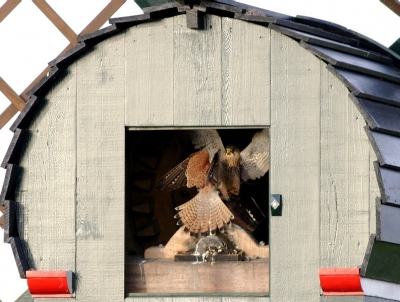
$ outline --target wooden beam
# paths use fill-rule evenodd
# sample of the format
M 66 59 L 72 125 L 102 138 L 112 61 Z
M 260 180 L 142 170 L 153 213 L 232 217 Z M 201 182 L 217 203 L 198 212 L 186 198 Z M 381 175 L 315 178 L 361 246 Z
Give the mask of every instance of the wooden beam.
M 382 0 L 380 1 L 395 13 L 400 16 L 400 2 L 397 0 Z
M 25 100 L 20 97 L 0 76 L 0 90 L 12 103 L 19 111 L 23 110 L 25 106 Z
M 0 115 L 0 129 L 2 129 L 11 119 L 18 111 L 18 109 L 12 104 L 10 104 Z
M 109 4 L 87 25 L 82 31 L 79 35 L 84 35 L 92 32 L 98 29 L 126 2 L 126 0 L 111 0 Z
M 77 45 L 77 35 L 73 31 L 51 7 L 47 4 L 45 0 L 32 0 L 38 7 L 71 43 L 58 55 L 60 55 Z M 111 0 L 109 4 L 83 29 L 80 35 L 83 35 L 94 31 L 98 29 L 127 1 L 125 0 Z M 50 71 L 51 67 L 49 66 L 43 70 L 21 94 L 19 98 L 27 102 L 29 98 L 28 99 L 27 93 Z M 4 112 L 0 114 L 0 130 L 18 111 L 18 107 L 14 107 L 14 105 L 10 105 Z M 0 9 L 0 22 L 4 10 L 3 7 L 9 2 L 17 2 L 14 7 L 22 0 L 9 0 Z
M 0 24 L 11 12 L 21 1 L 22 0 L 7 0 L 0 8 Z
M 75 33 L 61 17 L 55 12 L 51 6 L 47 4 L 45 0 L 32 0 L 33 2 L 59 30 L 70 42 L 71 44 L 75 45 L 78 43 L 77 40 L 77 36 Z

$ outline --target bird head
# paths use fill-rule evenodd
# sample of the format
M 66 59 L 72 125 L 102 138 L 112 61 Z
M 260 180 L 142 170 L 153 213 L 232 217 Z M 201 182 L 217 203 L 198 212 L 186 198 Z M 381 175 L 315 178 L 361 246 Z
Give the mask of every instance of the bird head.
M 232 145 L 228 145 L 225 149 L 226 155 L 231 156 L 236 156 L 240 155 L 240 151 L 237 147 Z

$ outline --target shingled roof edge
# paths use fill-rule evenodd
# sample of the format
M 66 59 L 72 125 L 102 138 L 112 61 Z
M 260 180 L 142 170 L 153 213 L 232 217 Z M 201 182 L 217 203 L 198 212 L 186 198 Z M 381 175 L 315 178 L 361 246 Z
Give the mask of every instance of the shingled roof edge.
M 156 16 L 161 19 L 167 16 L 172 16 L 170 11 L 164 15 L 155 10 L 156 14 L 151 15 L 151 13 L 136 16 L 134 21 L 123 20 L 122 18 L 111 19 L 112 26 L 81 37 L 79 38 L 81 43 L 77 48 L 66 54 L 55 59 L 50 62 L 53 66 L 51 72 L 42 79 L 30 92 L 31 97 L 26 107 L 11 127 L 11 131 L 15 131 L 18 128 L 25 129 L 29 126 L 30 121 L 42 99 L 47 93 L 49 89 L 54 83 L 63 70 L 85 53 L 95 44 L 100 42 L 118 33 L 123 29 L 147 22 L 159 20 L 154 17 Z M 399 66 L 400 57 L 389 50 L 378 43 L 359 34 L 357 37 L 359 37 L 358 41 L 353 39 L 346 39 L 347 42 L 357 41 L 357 46 L 366 45 L 366 49 L 374 51 L 377 48 L 379 54 L 392 58 L 395 66 Z M 12 237 L 11 242 L 17 263 L 19 262 L 19 269 L 21 277 L 25 277 L 25 272 L 29 267 L 21 248 L 21 240 L 17 237 Z M 273 14 L 269 15 L 265 13 L 266 16 L 263 20 L 269 20 L 271 18 L 279 21 L 273 25 L 286 24 L 286 26 L 290 20 L 291 24 L 296 24 L 295 18 L 288 16 L 280 18 Z M 9 176 L 7 181 L 6 188 L 8 190 L 14 186 L 15 178 Z M 14 167 L 19 167 L 8 162 L 7 169 Z M 335 71 L 334 67 L 328 65 L 329 71 Z M 177 9 L 172 11 L 177 16 L 180 12 Z M 250 16 L 247 21 L 253 22 Z M 270 23 L 271 29 L 275 29 Z M 297 26 L 300 28 L 307 28 L 302 26 Z M 224 3 L 228 1 L 219 0 Z M 4 200 L 0 201 L 0 203 L 4 203 Z M 338 34 L 331 33 L 333 36 Z M 4 198 L 11 196 L 2 196 Z M 229 13 L 233 13 L 230 9 Z M 353 33 L 349 29 L 349 33 Z M 241 15 L 246 17 L 246 14 Z M 266 10 L 259 10 L 264 12 Z M 336 75 L 338 73 L 332 72 Z M 292 36 L 286 35 L 292 38 Z M 14 150 L 13 152 L 19 152 Z

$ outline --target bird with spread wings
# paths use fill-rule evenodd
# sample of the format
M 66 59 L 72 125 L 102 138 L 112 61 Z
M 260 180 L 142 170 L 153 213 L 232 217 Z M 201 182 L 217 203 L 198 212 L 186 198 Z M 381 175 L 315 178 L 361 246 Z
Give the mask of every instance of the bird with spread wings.
M 201 150 L 191 154 L 183 161 L 158 180 L 157 188 L 161 190 L 166 188 L 173 190 L 185 185 L 189 188 L 194 187 L 198 188 L 198 195 L 175 209 L 179 211 L 175 218 L 179 219 L 178 224 L 183 225 L 193 234 L 212 234 L 219 230 L 223 230 L 234 217 L 222 200 L 228 201 L 231 195 L 239 195 L 241 180 L 245 182 L 251 179 L 261 178 L 269 169 L 269 136 L 268 129 L 264 129 L 254 134 L 251 143 L 242 151 L 232 145 L 224 146 L 217 130 L 205 129 L 207 130 L 194 130 L 188 131 L 195 149 Z

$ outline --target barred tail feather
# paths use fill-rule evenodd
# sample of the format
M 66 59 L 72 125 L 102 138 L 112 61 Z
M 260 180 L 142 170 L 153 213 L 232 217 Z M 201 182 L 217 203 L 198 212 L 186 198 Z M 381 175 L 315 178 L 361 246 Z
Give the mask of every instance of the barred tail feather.
M 217 191 L 211 186 L 207 186 L 202 189 L 200 189 L 198 194 L 194 198 L 175 209 L 180 212 L 174 216 L 182 223 L 192 234 L 199 234 L 197 233 L 206 234 L 215 233 L 217 229 L 222 230 L 235 217 L 225 205 L 219 196 Z

